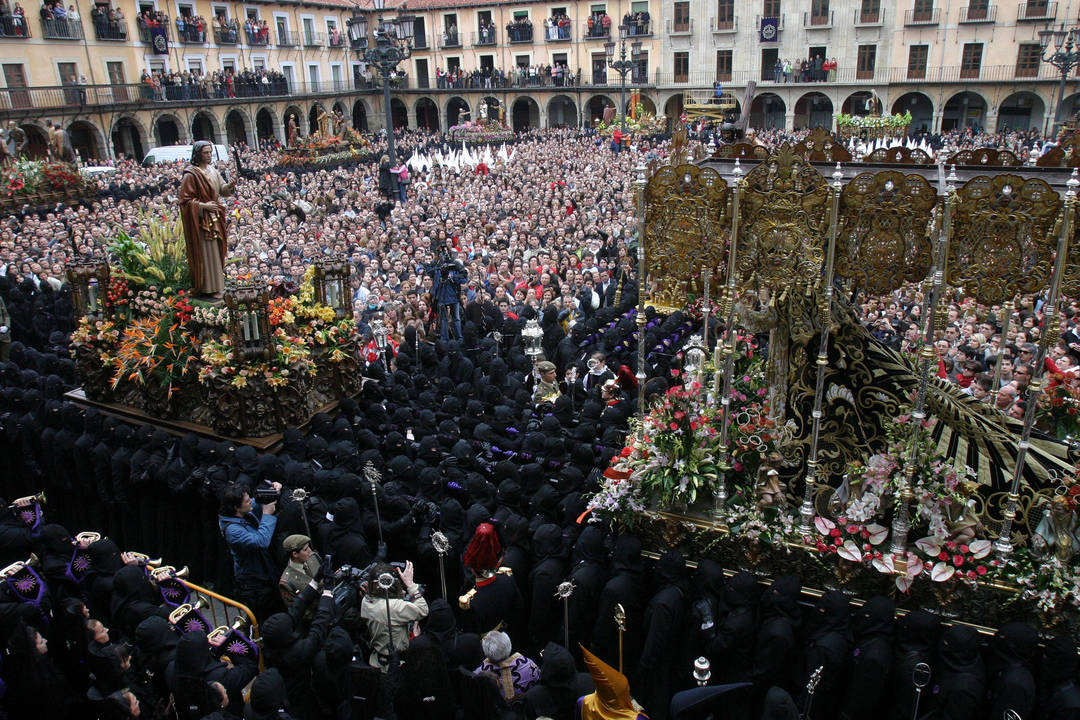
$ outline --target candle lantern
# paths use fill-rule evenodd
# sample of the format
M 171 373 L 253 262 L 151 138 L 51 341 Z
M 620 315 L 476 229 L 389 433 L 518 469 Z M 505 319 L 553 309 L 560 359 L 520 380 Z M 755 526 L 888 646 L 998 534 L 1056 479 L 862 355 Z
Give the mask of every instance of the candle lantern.
M 269 296 L 266 289 L 257 285 L 243 284 L 228 286 L 224 293 L 224 303 L 229 311 L 229 332 L 237 361 L 270 360 L 274 355 L 274 346 L 269 326 L 268 307 Z
M 108 264 L 102 260 L 92 261 L 73 262 L 66 268 L 66 276 L 73 289 L 73 300 L 77 317 L 92 317 L 99 318 L 104 314 L 106 294 L 109 282 L 110 273 Z
M 700 382 L 704 368 L 706 357 L 706 353 L 701 334 L 695 334 L 690 337 L 684 353 L 684 364 L 683 368 L 684 382 L 688 385 L 695 381 Z
M 338 319 L 352 316 L 352 309 L 350 281 L 351 265 L 346 258 L 338 255 L 314 260 L 314 288 L 318 303 L 333 308 Z
M 386 365 L 386 355 L 387 341 L 390 331 L 381 318 L 375 318 L 371 324 L 371 329 L 372 335 L 380 356 L 383 360 L 384 365 Z
M 527 321 L 521 333 L 523 342 L 525 346 L 524 353 L 529 358 L 536 364 L 543 356 L 542 342 L 543 340 L 543 332 L 537 320 L 534 318 Z

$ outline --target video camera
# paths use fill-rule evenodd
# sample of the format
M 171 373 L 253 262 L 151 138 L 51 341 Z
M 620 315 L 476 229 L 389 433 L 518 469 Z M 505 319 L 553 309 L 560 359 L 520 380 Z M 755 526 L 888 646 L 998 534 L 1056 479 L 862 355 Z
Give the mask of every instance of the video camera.
M 264 505 L 278 502 L 281 497 L 281 490 L 276 490 L 272 487 L 267 486 L 254 489 L 253 500 L 260 505 Z

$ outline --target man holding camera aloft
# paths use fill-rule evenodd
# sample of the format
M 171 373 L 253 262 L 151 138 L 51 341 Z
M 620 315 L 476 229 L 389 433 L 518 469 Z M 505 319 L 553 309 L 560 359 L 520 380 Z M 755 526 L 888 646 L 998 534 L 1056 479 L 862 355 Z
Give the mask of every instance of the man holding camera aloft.
M 433 278 L 432 296 L 437 307 L 441 340 L 449 341 L 449 326 L 452 321 L 455 340 L 462 341 L 460 287 L 468 283 L 468 274 L 460 261 L 453 259 L 447 247 L 440 247 L 437 263 L 426 268 Z
M 428 615 L 428 606 L 419 587 L 414 580 L 413 564 L 407 561 L 403 570 L 384 563 L 377 563 L 370 571 L 366 594 L 361 605 L 361 617 L 366 621 L 371 639 L 371 655 L 369 659 L 371 666 L 378 667 L 384 672 L 389 671 L 392 653 L 399 653 L 408 648 L 411 635 L 410 626 Z M 393 649 L 389 645 L 387 626 L 388 619 L 391 627 L 389 635 L 393 638 Z
M 269 549 L 277 521 L 276 513 L 277 501 L 258 505 L 241 484 L 234 483 L 223 490 L 219 512 L 219 528 L 233 557 L 234 584 L 236 599 L 246 605 L 262 620 L 281 608 L 277 590 L 278 572 L 276 563 L 272 560 Z M 274 492 L 280 493 L 281 485 L 275 482 L 271 486 Z

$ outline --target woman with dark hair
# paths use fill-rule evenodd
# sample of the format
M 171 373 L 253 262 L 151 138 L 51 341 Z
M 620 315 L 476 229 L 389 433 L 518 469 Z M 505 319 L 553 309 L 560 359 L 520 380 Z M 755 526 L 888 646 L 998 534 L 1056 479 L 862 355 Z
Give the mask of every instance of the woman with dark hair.
M 394 700 L 395 709 L 399 717 L 420 720 L 453 720 L 456 716 L 458 708 L 447 667 L 446 659 L 439 647 L 432 644 L 413 644 L 404 654 L 403 673 L 404 681 Z
M 34 627 L 19 623 L 8 640 L 8 654 L 4 661 L 7 690 L 3 704 L 10 718 L 69 718 L 77 703 L 72 686 L 48 656 L 48 642 Z

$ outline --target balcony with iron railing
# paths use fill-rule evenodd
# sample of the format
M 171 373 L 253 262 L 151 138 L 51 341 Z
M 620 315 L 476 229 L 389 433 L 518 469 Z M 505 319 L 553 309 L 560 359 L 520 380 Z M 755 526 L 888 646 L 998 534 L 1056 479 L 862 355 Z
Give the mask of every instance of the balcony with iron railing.
M 785 30 L 785 24 L 786 14 L 781 13 L 777 18 L 778 23 L 777 26 L 777 30 L 781 31 Z M 755 17 L 754 25 L 752 27 L 756 28 L 760 27 L 763 17 L 759 15 Z
M 247 44 L 254 47 L 264 47 L 270 45 L 270 36 L 269 31 L 265 32 L 253 32 L 246 30 L 245 33 Z
M 905 11 L 905 26 L 936 25 L 940 23 L 940 8 L 923 8 L 908 10 Z
M 600 22 L 595 21 L 591 24 L 588 22 L 583 23 L 583 32 L 582 36 L 584 40 L 608 40 L 611 36 L 610 24 L 606 27 Z
M 731 17 L 721 20 L 714 16 L 710 22 L 710 30 L 712 34 L 721 34 L 734 33 L 738 31 L 738 23 L 737 18 Z
M 164 16 L 152 26 L 148 24 L 140 18 L 136 20 L 140 42 L 147 44 L 152 44 L 153 40 L 151 33 L 151 28 L 159 28 L 164 32 L 165 36 L 168 41 L 173 41 L 173 35 L 171 21 L 168 16 Z
M 533 26 L 519 26 L 512 24 L 508 30 L 508 35 L 510 44 L 521 44 L 532 43 L 534 30 Z
M 631 20 L 626 24 L 628 37 L 635 37 L 652 36 L 652 28 L 651 21 L 637 20 Z
M 803 25 L 804 29 L 815 30 L 828 29 L 833 26 L 833 12 L 820 13 L 803 12 Z
M 557 43 L 570 42 L 572 39 L 571 25 L 567 19 L 563 25 L 553 20 L 553 24 L 550 28 L 545 25 L 545 41 L 548 43 Z
M 727 86 L 745 86 L 751 79 L 760 87 L 776 88 L 797 85 L 802 92 L 810 92 L 821 86 L 840 85 L 858 86 L 914 83 L 935 84 L 997 83 L 1001 84 L 1060 81 L 1060 72 L 1043 62 L 1033 71 L 1023 66 L 1018 73 L 1016 65 L 997 65 L 963 69 L 957 66 L 947 67 L 876 67 L 872 69 L 852 67 L 837 68 L 830 80 L 803 82 L 795 72 L 785 80 L 774 81 L 773 67 L 756 70 L 735 70 L 720 78 L 711 70 L 692 70 L 683 76 L 671 72 L 655 73 L 653 79 L 657 86 L 675 85 L 708 88 L 719 79 Z
M 497 34 L 494 25 L 472 33 L 472 39 L 474 47 L 493 47 L 497 45 Z
M 981 5 L 969 5 L 960 7 L 960 12 L 959 23 L 964 24 L 992 23 L 996 21 L 996 17 L 998 6 L 985 4 Z
M 82 24 L 80 20 L 73 20 L 66 18 L 41 19 L 42 31 L 42 37 L 46 39 L 57 40 L 82 40 L 84 36 Z
M 668 20 L 666 26 L 668 35 L 689 35 L 693 34 L 693 30 L 694 22 L 692 18 L 684 21 Z
M 1046 2 L 1045 0 L 1041 2 L 1028 2 L 1019 4 L 1017 12 L 1017 22 L 1030 21 L 1035 22 L 1052 21 L 1056 19 L 1057 9 L 1057 2 Z
M 345 34 L 340 32 L 334 33 L 333 32 L 328 34 L 327 39 L 327 47 L 332 48 L 343 48 L 345 45 Z
M 223 27 L 215 28 L 213 32 L 214 36 L 214 40 L 217 45 L 223 45 L 230 46 L 239 44 L 240 33 L 238 28 L 234 26 Z
M 325 46 L 326 41 L 324 33 L 314 32 L 309 32 L 305 31 L 303 37 L 305 47 L 312 48 Z
M 279 30 L 276 31 L 277 39 L 277 47 L 290 48 L 299 46 L 300 42 L 298 31 Z
M 177 30 L 177 38 L 181 43 L 188 44 L 204 44 L 206 41 L 206 34 L 205 25 L 199 23 L 188 17 L 177 18 L 176 24 Z
M 27 39 L 32 37 L 29 27 L 24 16 L 5 16 L 0 18 L 0 39 Z
M 440 49 L 458 48 L 462 48 L 460 33 L 456 30 L 452 32 L 444 31 L 440 37 L 440 41 L 439 45 Z
M 121 42 L 126 41 L 128 37 L 126 22 L 122 20 L 110 20 L 98 18 L 94 20 L 95 35 L 96 39 L 100 41 Z
M 879 26 L 883 24 L 883 14 L 879 7 L 878 9 L 868 10 L 864 11 L 860 9 L 854 11 L 854 23 L 856 27 L 860 27 Z

